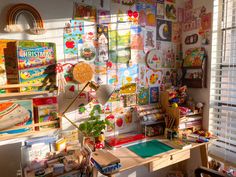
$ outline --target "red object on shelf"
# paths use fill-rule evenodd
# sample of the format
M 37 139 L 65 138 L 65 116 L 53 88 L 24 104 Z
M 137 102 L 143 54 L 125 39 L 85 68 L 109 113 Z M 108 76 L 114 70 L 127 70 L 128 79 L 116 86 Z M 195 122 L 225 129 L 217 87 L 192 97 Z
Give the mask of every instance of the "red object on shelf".
M 106 141 L 107 142 L 109 146 L 114 147 L 120 147 L 122 145 L 134 142 L 139 140 L 143 140 L 145 137 L 145 135 L 141 134 L 136 134 L 130 135 L 130 134 L 126 136 L 116 136 L 107 138 Z

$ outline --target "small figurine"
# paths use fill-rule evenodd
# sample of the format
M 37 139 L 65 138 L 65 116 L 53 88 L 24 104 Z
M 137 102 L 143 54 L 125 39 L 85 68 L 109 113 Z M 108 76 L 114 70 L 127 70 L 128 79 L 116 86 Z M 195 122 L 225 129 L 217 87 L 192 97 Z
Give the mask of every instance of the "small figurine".
M 105 147 L 105 137 L 103 132 L 100 132 L 102 133 L 98 136 L 97 141 L 95 145 L 96 150 L 97 149 L 101 149 Z

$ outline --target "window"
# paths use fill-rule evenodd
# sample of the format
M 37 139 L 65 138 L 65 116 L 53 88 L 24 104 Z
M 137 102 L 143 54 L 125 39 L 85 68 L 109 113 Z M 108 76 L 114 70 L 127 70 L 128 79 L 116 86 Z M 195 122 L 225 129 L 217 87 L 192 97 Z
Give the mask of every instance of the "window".
M 236 95 L 236 0 L 214 0 L 213 26 L 212 43 L 211 77 L 210 113 L 210 117 L 209 126 L 210 130 L 219 137 L 219 140 L 213 143 L 213 144 L 210 148 L 210 153 L 214 155 L 222 158 L 226 161 L 233 163 L 236 163 Z

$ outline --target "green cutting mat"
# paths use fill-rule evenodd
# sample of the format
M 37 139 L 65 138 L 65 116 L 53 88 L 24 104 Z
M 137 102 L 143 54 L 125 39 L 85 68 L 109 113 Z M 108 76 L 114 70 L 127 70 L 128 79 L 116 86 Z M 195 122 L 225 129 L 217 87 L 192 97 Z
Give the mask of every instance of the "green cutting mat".
M 175 149 L 157 140 L 152 140 L 150 141 L 149 141 L 141 143 L 127 147 L 128 149 L 132 151 L 138 155 L 143 158 L 147 158 L 161 153 L 166 152 L 170 150 Z

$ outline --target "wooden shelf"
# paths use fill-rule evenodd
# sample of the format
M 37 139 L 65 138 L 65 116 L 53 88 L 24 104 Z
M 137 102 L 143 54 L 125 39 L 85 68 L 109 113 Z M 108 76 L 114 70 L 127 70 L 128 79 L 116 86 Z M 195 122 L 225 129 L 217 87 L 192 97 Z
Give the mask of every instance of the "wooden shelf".
M 36 84 L 30 83 L 32 84 L 12 84 L 0 85 L 0 89 L 5 89 L 14 88 L 27 87 L 34 86 L 37 87 L 50 85 L 48 84 L 45 85 L 41 83 L 34 83 Z
M 43 95 L 51 93 L 52 92 L 46 91 L 40 91 L 36 92 L 17 92 L 0 94 L 0 98 L 9 97 L 20 96 L 24 96 L 39 95 Z

